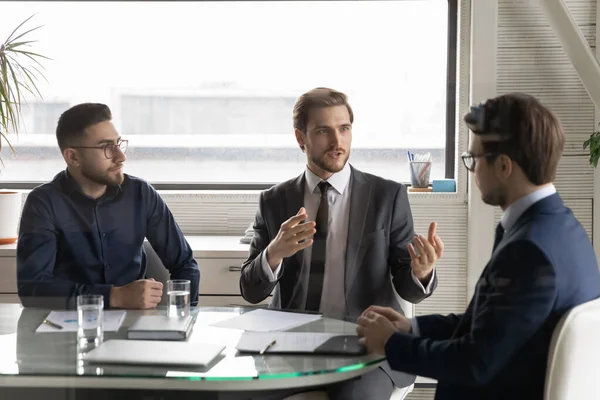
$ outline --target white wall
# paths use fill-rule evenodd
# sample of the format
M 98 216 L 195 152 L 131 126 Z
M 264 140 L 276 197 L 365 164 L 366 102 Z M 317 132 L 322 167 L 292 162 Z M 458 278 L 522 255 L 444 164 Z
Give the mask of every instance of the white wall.
M 498 4 L 497 89 L 499 94 L 515 91 L 524 91 L 536 96 L 556 113 L 563 124 L 567 137 L 564 155 L 560 163 L 555 183 L 559 192 L 576 216 L 581 221 L 591 239 L 593 235 L 593 211 L 594 171 L 588 164 L 589 157 L 581 146 L 595 127 L 595 108 L 570 61 L 541 11 L 536 1 L 499 0 Z M 566 3 L 572 15 L 591 47 L 595 50 L 596 42 L 596 0 L 567 0 Z M 494 219 L 499 220 L 501 213 L 497 211 Z

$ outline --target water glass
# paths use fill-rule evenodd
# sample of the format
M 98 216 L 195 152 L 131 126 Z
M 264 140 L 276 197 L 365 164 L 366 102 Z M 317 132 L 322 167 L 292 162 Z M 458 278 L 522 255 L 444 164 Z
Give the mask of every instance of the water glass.
M 167 288 L 168 304 L 167 315 L 171 317 L 185 317 L 190 315 L 190 287 L 191 283 L 190 280 L 169 280 L 167 283 Z
M 81 295 L 77 297 L 78 327 L 77 337 L 79 349 L 93 349 L 102 343 L 103 339 L 103 316 L 104 300 L 102 295 Z

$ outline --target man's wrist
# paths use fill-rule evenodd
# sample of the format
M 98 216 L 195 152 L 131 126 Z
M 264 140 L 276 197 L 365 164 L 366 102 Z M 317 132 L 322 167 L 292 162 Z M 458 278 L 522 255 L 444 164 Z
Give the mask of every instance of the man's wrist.
M 120 293 L 120 287 L 113 286 L 110 291 L 109 306 L 112 308 L 121 308 Z
M 269 245 L 266 250 L 265 249 L 266 253 L 267 263 L 268 263 L 271 270 L 275 271 L 281 262 L 282 260 L 272 252 L 272 250 Z
M 430 280 L 433 274 L 433 269 L 431 269 L 428 273 L 422 274 L 424 273 L 415 273 L 416 278 L 423 284 L 426 285 Z

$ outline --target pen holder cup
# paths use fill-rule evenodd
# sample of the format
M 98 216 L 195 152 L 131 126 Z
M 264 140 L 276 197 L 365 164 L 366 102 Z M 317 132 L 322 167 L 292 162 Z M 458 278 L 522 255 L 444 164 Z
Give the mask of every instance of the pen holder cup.
M 422 161 L 424 162 L 411 161 L 409 167 L 410 168 L 411 186 L 415 188 L 426 188 L 430 185 L 431 161 Z

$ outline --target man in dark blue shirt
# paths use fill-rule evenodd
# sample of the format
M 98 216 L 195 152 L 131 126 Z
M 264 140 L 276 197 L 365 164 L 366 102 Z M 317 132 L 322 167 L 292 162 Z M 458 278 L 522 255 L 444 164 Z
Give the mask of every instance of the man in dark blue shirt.
M 106 307 L 137 309 L 154 308 L 162 299 L 162 284 L 146 277 L 146 256 L 142 246 L 146 237 L 170 273 L 172 279 L 187 279 L 191 281 L 191 304 L 196 305 L 198 297 L 200 273 L 190 247 L 164 201 L 146 181 L 122 173 L 127 141 L 120 138 L 111 121 L 112 115 L 107 105 L 87 103 L 72 107 L 61 115 L 56 132 L 59 147 L 67 164 L 67 169 L 59 174 L 50 182 L 35 188 L 28 196 L 22 213 L 17 250 L 17 271 L 18 293 L 24 306 L 75 305 L 77 295 L 85 294 L 102 294 Z

